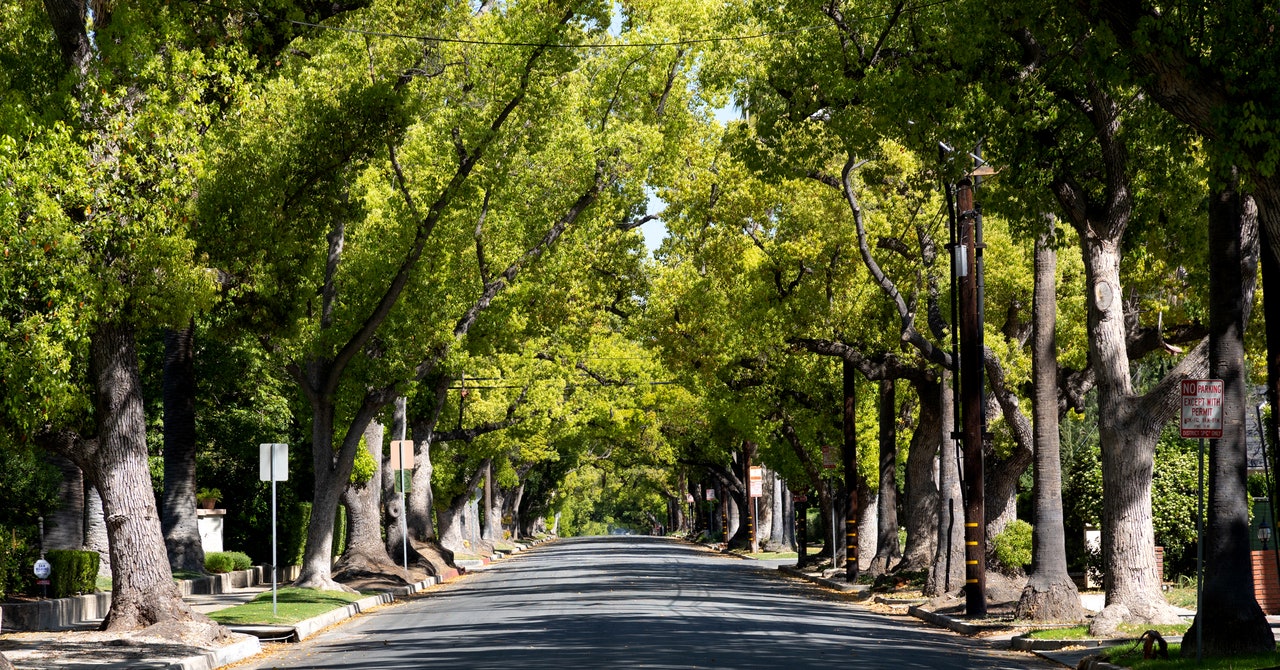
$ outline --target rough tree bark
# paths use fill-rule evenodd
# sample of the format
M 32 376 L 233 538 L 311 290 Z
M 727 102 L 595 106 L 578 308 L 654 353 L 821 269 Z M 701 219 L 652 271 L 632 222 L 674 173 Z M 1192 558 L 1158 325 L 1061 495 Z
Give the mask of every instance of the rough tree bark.
M 1242 272 L 1256 275 L 1256 262 L 1249 264 L 1246 249 L 1256 243 L 1257 215 L 1253 199 L 1237 191 L 1239 176 L 1233 173 L 1225 183 L 1216 183 L 1210 202 L 1209 239 L 1210 295 L 1210 377 L 1223 380 L 1222 438 L 1210 441 L 1207 523 L 1205 527 L 1203 600 L 1191 628 L 1184 637 L 1181 654 L 1184 658 L 1195 657 L 1197 631 L 1202 632 L 1204 656 L 1221 656 L 1269 652 L 1275 650 L 1275 640 L 1265 615 L 1255 599 L 1250 549 L 1245 420 L 1247 397 L 1244 357 L 1244 333 L 1247 322 L 1246 298 L 1252 302 L 1252 295 L 1245 292 Z
M 962 493 L 959 475 L 957 446 L 953 437 L 955 422 L 954 396 L 949 372 L 945 370 L 938 386 L 940 417 L 940 443 L 938 459 L 939 491 L 936 522 L 938 539 L 933 565 L 926 579 L 924 594 L 930 597 L 959 592 L 965 581 L 964 554 L 964 530 Z
M 88 441 L 68 432 L 43 436 L 47 444 L 75 462 L 99 491 L 107 530 L 113 575 L 112 605 L 100 628 L 109 631 L 133 630 L 168 621 L 210 623 L 184 601 L 172 578 L 148 470 L 145 418 L 134 331 L 127 325 L 104 323 L 95 328 L 90 342 L 97 437 Z
M 46 458 L 48 462 L 58 468 L 61 473 L 58 497 L 62 504 L 56 511 L 45 516 L 46 531 L 45 540 L 45 547 L 49 549 L 64 549 L 79 550 L 85 547 L 85 482 L 83 474 L 79 468 L 69 460 L 55 453 L 48 453 Z
M 100 576 L 112 577 L 112 565 L 108 535 L 102 499 L 97 486 L 93 484 L 86 472 L 84 495 L 83 522 L 84 533 L 82 549 L 99 553 L 101 557 L 99 571 Z
M 896 405 L 896 385 L 892 378 L 880 381 L 879 414 L 879 472 L 877 540 L 878 549 L 867 572 L 873 576 L 884 575 L 901 555 L 898 533 L 897 504 L 897 482 Z
M 938 486 L 935 480 L 941 424 L 940 405 L 941 396 L 936 382 L 929 380 L 912 380 L 919 401 L 920 413 L 907 454 L 904 510 L 905 514 L 906 542 L 901 561 L 893 570 L 915 572 L 929 570 L 933 563 L 938 537 Z
M 1016 618 L 1040 621 L 1081 621 L 1085 615 L 1076 587 L 1069 575 L 1066 559 L 1061 488 L 1062 480 L 1059 444 L 1056 326 L 1056 260 L 1054 220 L 1045 216 L 1044 226 L 1035 242 L 1032 352 L 1034 456 L 1034 494 L 1033 559 L 1031 571 L 1016 610 Z
M 204 573 L 204 552 L 200 536 L 196 506 L 196 459 L 195 411 L 196 387 L 194 362 L 195 342 L 195 325 L 193 320 L 182 330 L 167 330 L 164 337 L 165 351 L 162 375 L 164 454 L 164 484 L 161 515 L 162 528 L 171 569 Z
M 476 494 L 483 480 L 485 470 L 489 467 L 490 459 L 486 458 L 475 470 L 460 493 L 452 499 L 447 507 L 439 511 L 439 542 L 445 548 L 454 553 L 471 553 L 469 533 L 466 527 L 471 498 Z
M 346 549 L 333 568 L 334 579 L 349 580 L 372 577 L 392 579 L 408 584 L 414 581 L 408 573 L 392 559 L 383 540 L 381 510 L 383 483 L 383 442 L 385 430 L 383 425 L 377 421 L 370 421 L 364 432 L 365 447 L 376 466 L 369 480 L 359 484 L 348 483 L 342 495 L 342 503 L 346 506 L 348 514 L 348 529 Z

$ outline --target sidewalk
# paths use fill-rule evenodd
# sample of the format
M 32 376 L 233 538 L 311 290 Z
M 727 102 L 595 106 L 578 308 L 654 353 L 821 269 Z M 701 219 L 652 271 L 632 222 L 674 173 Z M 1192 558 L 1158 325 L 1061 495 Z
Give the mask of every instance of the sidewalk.
M 100 670 L 170 669 L 210 670 L 235 663 L 261 653 L 263 641 L 300 641 L 325 628 L 369 609 L 459 577 L 459 572 L 450 570 L 447 577 L 435 576 L 421 582 L 369 597 L 311 619 L 288 626 L 230 626 L 231 633 L 222 647 L 210 648 L 132 634 L 106 633 L 96 630 L 103 618 L 94 610 L 92 616 L 70 620 L 70 613 L 82 606 L 45 600 L 46 617 L 60 618 L 54 627 L 59 629 L 29 632 L 5 632 L 0 635 L 0 650 L 19 669 L 44 669 L 90 667 Z M 199 580 L 183 580 L 179 582 L 186 600 L 199 612 L 206 613 L 228 608 L 248 601 L 271 588 L 269 581 L 263 585 L 259 577 L 219 575 Z M 495 556 L 478 562 L 466 571 L 482 570 L 501 557 Z M 541 544 L 544 540 L 519 545 L 516 551 Z M 220 585 L 247 582 L 251 585 L 224 588 Z M 264 574 L 265 570 L 259 567 L 242 573 Z M 7 606 L 3 623 L 8 631 L 9 614 Z

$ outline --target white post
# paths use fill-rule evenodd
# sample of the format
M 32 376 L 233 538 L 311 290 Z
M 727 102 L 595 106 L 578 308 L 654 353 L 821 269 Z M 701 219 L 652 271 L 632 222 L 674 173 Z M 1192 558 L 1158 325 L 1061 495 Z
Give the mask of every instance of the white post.
M 402 536 L 402 548 L 404 568 L 408 573 L 407 552 L 407 510 L 405 488 L 403 463 L 401 463 L 402 468 L 396 475 L 400 480 L 400 490 L 401 505 L 400 516 Z M 398 460 L 403 460 L 398 456 Z
M 759 549 L 758 537 L 760 530 L 758 507 L 759 498 L 753 496 L 752 500 L 753 504 L 752 535 L 752 553 L 758 553 Z
M 277 545 L 277 509 L 275 463 L 274 444 L 271 448 L 271 467 L 272 511 L 272 563 L 271 567 L 272 575 L 272 584 L 273 618 L 278 616 L 277 605 L 277 578 L 278 568 Z
M 832 556 L 833 560 L 832 567 L 833 570 L 837 569 L 837 526 L 836 503 L 836 496 L 834 493 L 834 487 L 832 487 L 833 491 L 831 513 L 832 543 Z
M 282 481 L 287 479 L 288 466 L 287 461 L 287 444 L 275 443 L 262 443 L 260 447 L 260 480 L 270 481 L 271 489 L 272 562 L 270 566 L 271 572 L 273 616 L 278 616 L 278 605 L 277 601 L 278 583 L 277 512 L 277 481 Z M 281 460 L 277 468 L 277 458 Z

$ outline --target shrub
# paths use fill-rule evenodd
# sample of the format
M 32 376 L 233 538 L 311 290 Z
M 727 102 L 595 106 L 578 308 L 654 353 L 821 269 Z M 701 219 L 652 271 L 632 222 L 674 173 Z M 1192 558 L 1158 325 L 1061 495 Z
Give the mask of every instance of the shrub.
M 251 559 L 246 553 L 235 551 L 233 552 L 226 552 L 232 559 L 234 570 L 246 570 L 251 568 L 253 564 Z
M 1032 525 L 1022 520 L 1015 520 L 1010 523 L 994 538 L 993 547 L 996 560 L 1003 566 L 1010 570 L 1017 570 L 1030 563 L 1032 559 Z
M 208 552 L 205 557 L 205 567 L 210 573 L 219 574 L 230 572 L 235 570 L 235 560 L 230 552 Z
M 54 599 L 95 592 L 101 556 L 95 551 L 67 550 L 49 550 L 45 557 L 51 566 L 50 583 L 50 594 Z

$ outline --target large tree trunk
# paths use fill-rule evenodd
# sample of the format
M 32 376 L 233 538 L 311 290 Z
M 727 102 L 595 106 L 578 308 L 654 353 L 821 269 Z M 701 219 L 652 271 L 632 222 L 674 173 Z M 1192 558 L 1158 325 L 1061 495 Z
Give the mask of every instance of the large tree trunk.
M 940 443 L 938 461 L 939 483 L 939 494 L 936 519 L 938 540 L 933 565 L 926 579 L 924 594 L 930 597 L 938 596 L 948 593 L 958 593 L 963 586 L 965 577 L 964 554 L 964 533 L 963 506 L 959 475 L 957 446 L 953 437 L 955 422 L 954 395 L 949 372 L 944 370 L 938 389 L 940 400 Z
M 766 470 L 766 487 L 770 492 L 770 530 L 768 544 L 771 550 L 784 551 L 790 547 L 788 532 L 786 501 L 787 493 L 780 476 L 772 470 Z
M 47 453 L 47 461 L 61 472 L 58 497 L 61 503 L 57 511 L 45 517 L 46 532 L 44 541 L 46 549 L 62 549 L 81 550 L 85 545 L 85 480 L 82 471 L 71 461 L 57 453 Z
M 879 450 L 880 476 L 878 502 L 877 551 L 868 571 L 873 576 L 884 574 L 901 556 L 898 532 L 897 507 L 897 481 L 896 408 L 895 404 L 896 386 L 894 379 L 880 380 L 879 417 Z
M 403 568 L 391 558 L 382 535 L 381 503 L 383 486 L 383 448 L 384 426 L 376 421 L 370 421 L 364 432 L 365 445 L 376 466 L 369 480 L 358 485 L 348 483 L 342 495 L 342 502 L 348 509 L 348 532 L 346 549 L 334 567 L 334 579 L 349 580 L 369 577 L 390 578 L 408 584 L 414 581 Z
M 70 454 L 98 487 L 106 520 L 113 576 L 112 605 L 100 628 L 110 631 L 134 630 L 165 621 L 208 621 L 184 602 L 173 580 L 151 486 L 141 382 L 139 374 L 134 331 L 130 327 L 106 323 L 97 328 L 90 341 L 94 376 L 96 425 L 98 433 L 96 448 Z
M 447 375 L 441 375 L 434 384 L 431 407 L 427 416 L 419 418 L 415 415 L 412 426 L 415 443 L 415 466 L 410 494 L 408 498 L 408 528 L 411 539 L 418 541 L 431 541 L 436 539 L 436 530 L 434 520 L 434 495 L 432 483 L 433 467 L 431 457 L 431 449 L 434 443 L 435 429 L 446 399 L 451 380 Z
M 936 481 L 936 469 L 941 422 L 940 409 L 940 393 L 935 382 L 913 382 L 920 405 L 920 414 L 908 452 L 905 484 L 906 544 L 901 561 L 894 570 L 914 572 L 928 570 L 933 563 L 938 535 L 938 489 Z
M 476 493 L 483 479 L 485 470 L 489 467 L 490 459 L 485 459 L 477 468 L 468 481 L 462 492 L 453 498 L 447 507 L 439 511 L 439 543 L 450 552 L 471 554 L 475 553 L 474 540 L 479 540 L 479 533 L 476 524 L 478 520 L 473 513 L 475 506 L 471 504 L 471 499 Z
M 866 507 L 859 504 L 859 494 L 867 488 L 858 470 L 856 415 L 856 368 L 850 361 L 842 359 L 842 407 L 841 422 L 842 432 L 841 463 L 844 476 L 844 527 L 845 579 L 852 584 L 856 580 L 864 558 L 860 551 L 860 515 L 865 515 Z
M 493 542 L 502 539 L 502 527 L 500 513 L 504 501 L 502 493 L 498 491 L 494 477 L 492 461 L 485 472 L 484 480 L 483 513 L 483 539 Z
M 858 542 L 859 570 L 869 570 L 878 549 L 879 500 L 878 489 L 869 486 L 865 480 L 860 482 L 858 490 L 859 517 L 858 526 Z
M 101 495 L 96 485 L 88 478 L 93 475 L 86 473 L 84 496 L 85 502 L 83 524 L 84 532 L 82 549 L 99 553 L 100 558 L 99 576 L 112 577 L 112 564 L 110 552 L 110 545 Z
M 1255 598 L 1250 549 L 1245 422 L 1246 384 L 1244 365 L 1244 331 L 1247 320 L 1246 295 L 1242 273 L 1243 248 L 1255 243 L 1257 224 L 1253 199 L 1236 191 L 1237 176 L 1233 175 L 1228 184 L 1219 186 L 1210 201 L 1209 251 L 1210 284 L 1210 376 L 1223 381 L 1222 438 L 1210 441 L 1208 520 L 1205 530 L 1203 599 L 1192 626 L 1183 639 L 1182 657 L 1195 657 L 1197 631 L 1202 635 L 1204 656 L 1224 656 L 1269 652 L 1275 650 L 1275 641 L 1269 625 Z
M 1032 350 L 1034 457 L 1034 493 L 1033 560 L 1031 572 L 1017 606 L 1016 618 L 1040 621 L 1080 621 L 1085 615 L 1076 587 L 1068 573 L 1066 557 L 1061 488 L 1062 481 L 1059 445 L 1056 326 L 1056 253 L 1054 246 L 1053 220 L 1048 217 L 1035 245 Z
M 163 368 L 164 486 L 161 515 L 162 529 L 171 569 L 203 573 L 205 556 L 200 536 L 196 506 L 196 459 L 195 411 L 196 389 L 194 358 L 194 342 L 195 326 L 192 320 L 185 329 L 165 331 L 165 351 Z

